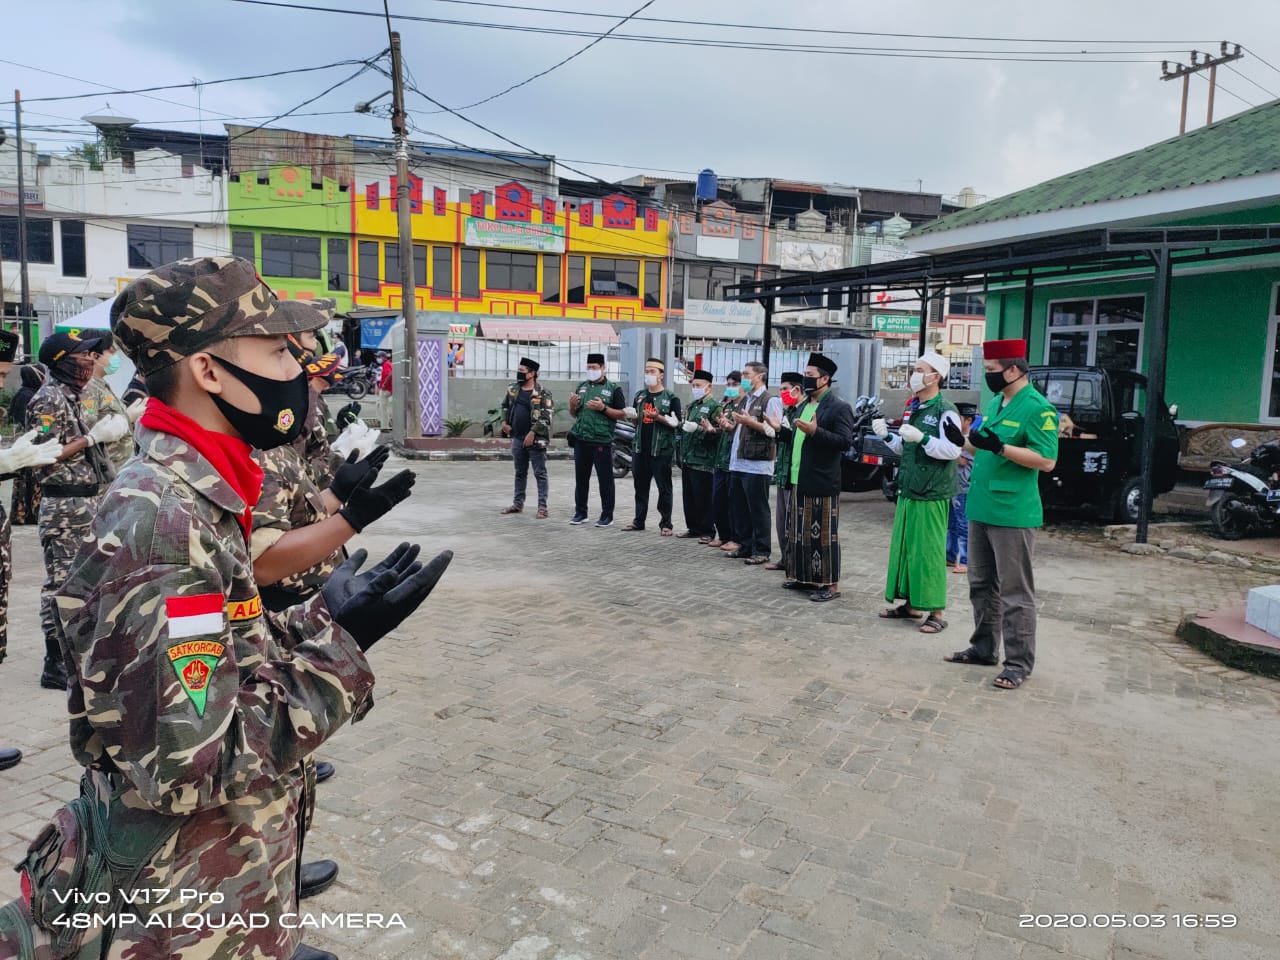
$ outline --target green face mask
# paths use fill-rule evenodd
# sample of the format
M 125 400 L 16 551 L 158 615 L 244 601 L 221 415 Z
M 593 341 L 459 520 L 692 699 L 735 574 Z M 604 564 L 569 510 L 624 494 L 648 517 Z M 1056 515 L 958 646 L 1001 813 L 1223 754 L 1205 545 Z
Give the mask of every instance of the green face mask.
M 740 392 L 739 387 L 733 386 L 727 386 L 724 391 L 725 398 L 734 399 L 738 397 Z

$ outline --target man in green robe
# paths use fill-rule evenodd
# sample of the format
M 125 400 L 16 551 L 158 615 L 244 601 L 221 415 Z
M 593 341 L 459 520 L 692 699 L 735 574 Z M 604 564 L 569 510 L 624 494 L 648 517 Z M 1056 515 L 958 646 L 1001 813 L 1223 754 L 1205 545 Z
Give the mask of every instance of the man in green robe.
M 880 611 L 881 619 L 907 619 L 925 615 L 919 631 L 936 635 L 948 626 L 943 617 L 947 590 L 946 541 L 951 499 L 956 491 L 956 462 L 962 451 L 964 441 L 957 409 L 941 395 L 941 386 L 949 370 L 949 361 L 931 350 L 919 357 L 909 383 L 914 393 L 898 436 L 890 436 L 884 419 L 873 420 L 873 429 L 901 458 L 898 499 L 891 539 L 885 599 L 891 603 L 900 598 L 906 602 Z

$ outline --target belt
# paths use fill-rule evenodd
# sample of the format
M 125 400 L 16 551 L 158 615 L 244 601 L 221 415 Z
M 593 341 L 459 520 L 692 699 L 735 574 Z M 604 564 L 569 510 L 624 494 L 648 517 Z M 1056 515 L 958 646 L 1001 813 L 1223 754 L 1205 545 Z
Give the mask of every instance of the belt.
M 46 484 L 42 488 L 44 496 L 57 498 L 74 497 L 90 497 L 97 496 L 100 492 L 101 486 L 95 483 L 69 484 Z

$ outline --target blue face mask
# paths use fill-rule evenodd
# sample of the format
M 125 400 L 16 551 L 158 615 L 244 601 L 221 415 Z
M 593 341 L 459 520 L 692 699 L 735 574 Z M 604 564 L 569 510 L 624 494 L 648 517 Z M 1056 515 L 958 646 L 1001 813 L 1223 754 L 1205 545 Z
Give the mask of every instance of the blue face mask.
M 116 373 L 120 368 L 122 361 L 121 357 L 118 352 L 112 355 L 105 368 L 105 374 L 110 375 Z
M 730 399 L 737 398 L 740 392 L 739 388 L 735 386 L 727 386 L 724 391 L 724 396 Z

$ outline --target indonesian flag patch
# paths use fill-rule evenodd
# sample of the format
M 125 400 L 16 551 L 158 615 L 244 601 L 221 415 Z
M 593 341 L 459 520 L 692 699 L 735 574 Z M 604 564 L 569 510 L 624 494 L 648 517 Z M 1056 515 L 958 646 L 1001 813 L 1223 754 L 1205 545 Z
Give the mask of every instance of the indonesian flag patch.
M 203 717 L 206 707 L 208 686 L 213 673 L 225 652 L 225 645 L 218 639 L 204 639 L 179 642 L 169 647 L 167 653 L 181 686 L 195 707 L 199 716 Z M 220 638 L 224 628 L 225 600 L 220 593 L 193 596 L 166 598 L 166 607 L 170 639 L 213 635 Z

